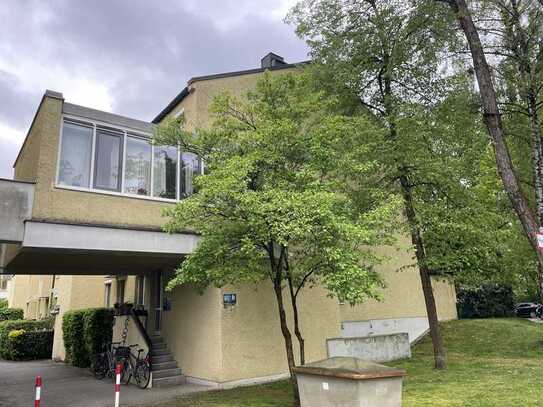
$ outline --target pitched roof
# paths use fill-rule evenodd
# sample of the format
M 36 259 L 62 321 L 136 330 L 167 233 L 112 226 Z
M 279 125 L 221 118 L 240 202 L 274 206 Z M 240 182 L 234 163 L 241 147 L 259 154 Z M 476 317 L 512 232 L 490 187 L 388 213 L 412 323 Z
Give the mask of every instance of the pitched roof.
M 272 71 L 292 68 L 301 65 L 307 64 L 311 61 L 304 61 L 300 62 L 270 67 L 236 71 L 193 77 L 187 82 L 188 86 L 183 89 L 151 122 L 157 124 L 169 114 L 189 93 L 189 86 L 195 82 L 215 79 L 233 77 L 251 74 L 261 73 L 267 70 Z
M 144 121 L 95 109 L 82 106 L 66 102 L 63 103 L 63 113 L 98 121 L 113 125 L 121 126 L 130 129 L 147 133 L 153 133 L 156 127 L 154 124 Z

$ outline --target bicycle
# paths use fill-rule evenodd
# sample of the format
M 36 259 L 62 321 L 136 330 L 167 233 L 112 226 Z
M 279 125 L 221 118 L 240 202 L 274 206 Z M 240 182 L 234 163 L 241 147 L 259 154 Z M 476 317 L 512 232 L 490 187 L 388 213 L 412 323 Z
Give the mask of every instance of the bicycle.
M 144 350 L 139 348 L 136 356 L 131 350 L 131 348 L 139 346 L 138 344 L 128 346 L 128 353 L 127 357 L 123 359 L 121 374 L 121 383 L 128 384 L 133 376 L 138 387 L 144 389 L 148 386 L 150 379 L 150 358 L 148 353 L 143 359 L 141 356 Z
M 95 377 L 100 380 L 106 377 L 113 378 L 115 374 L 115 368 L 117 361 L 117 348 L 120 344 L 120 342 L 111 342 L 111 343 L 103 345 L 102 352 L 96 354 L 91 364 L 91 369 Z

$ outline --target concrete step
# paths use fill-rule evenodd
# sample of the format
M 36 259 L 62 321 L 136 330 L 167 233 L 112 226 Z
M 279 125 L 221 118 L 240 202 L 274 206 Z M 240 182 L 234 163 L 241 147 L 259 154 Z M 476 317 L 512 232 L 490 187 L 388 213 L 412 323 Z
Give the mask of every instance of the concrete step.
M 184 375 L 178 375 L 176 376 L 167 377 L 161 378 L 156 378 L 156 380 L 153 376 L 153 382 L 152 386 L 155 387 L 165 387 L 179 385 L 184 384 L 186 383 L 186 379 Z
M 157 349 L 166 349 L 167 347 L 165 342 L 160 342 L 156 343 L 153 343 L 152 346 L 153 350 Z
M 170 354 L 169 350 L 166 348 L 158 349 L 153 347 L 151 355 L 153 356 L 153 358 L 157 356 L 162 356 Z
M 154 363 L 152 364 L 152 368 L 153 372 L 162 370 L 167 369 L 177 368 L 178 366 L 176 361 L 174 360 L 172 361 L 165 362 L 159 363 Z
M 152 343 L 160 343 L 164 342 L 164 340 L 162 336 L 158 336 L 154 335 L 152 336 L 150 336 L 151 342 Z
M 181 369 L 179 368 L 171 368 L 173 369 L 154 370 L 153 373 L 153 379 L 156 379 L 168 377 L 177 376 L 181 375 Z
M 152 360 L 153 364 L 157 364 L 165 362 L 170 362 L 175 360 L 171 354 L 166 354 L 168 355 L 154 356 L 153 355 Z

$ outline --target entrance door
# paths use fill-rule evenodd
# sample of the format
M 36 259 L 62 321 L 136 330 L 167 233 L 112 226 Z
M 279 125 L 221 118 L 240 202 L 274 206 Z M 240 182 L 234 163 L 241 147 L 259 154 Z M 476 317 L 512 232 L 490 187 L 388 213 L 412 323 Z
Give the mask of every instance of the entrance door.
M 154 324 L 156 325 L 154 327 L 156 335 L 161 333 L 162 322 L 163 300 L 163 275 L 162 271 L 157 271 L 159 272 L 155 272 L 155 282 L 154 286 L 155 292 L 155 300 L 154 304 L 155 308 Z

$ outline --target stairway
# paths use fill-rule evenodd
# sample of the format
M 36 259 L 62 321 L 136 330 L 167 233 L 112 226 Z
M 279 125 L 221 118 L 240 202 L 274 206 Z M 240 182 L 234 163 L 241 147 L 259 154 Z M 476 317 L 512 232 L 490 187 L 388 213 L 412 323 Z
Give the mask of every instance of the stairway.
M 173 356 L 170 352 L 162 336 L 158 335 L 151 335 L 152 351 L 151 355 L 152 361 L 152 387 L 163 387 L 184 384 L 186 380 Z

